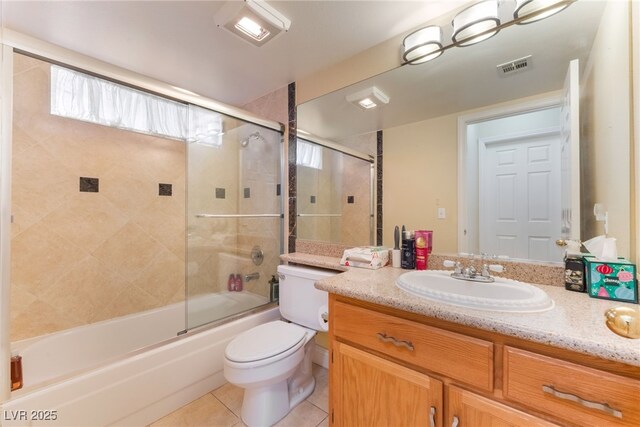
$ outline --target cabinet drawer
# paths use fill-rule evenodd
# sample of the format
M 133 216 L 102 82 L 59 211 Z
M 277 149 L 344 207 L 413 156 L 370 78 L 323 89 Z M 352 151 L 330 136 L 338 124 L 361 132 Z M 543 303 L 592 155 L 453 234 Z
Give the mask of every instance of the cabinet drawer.
M 331 327 L 336 338 L 346 340 L 385 354 L 398 360 L 404 361 L 487 391 L 493 390 L 493 343 L 457 334 L 363 308 L 354 306 L 337 301 L 333 306 Z
M 504 397 L 578 425 L 617 426 L 640 426 L 640 381 L 635 380 L 575 364 L 513 348 L 504 347 Z

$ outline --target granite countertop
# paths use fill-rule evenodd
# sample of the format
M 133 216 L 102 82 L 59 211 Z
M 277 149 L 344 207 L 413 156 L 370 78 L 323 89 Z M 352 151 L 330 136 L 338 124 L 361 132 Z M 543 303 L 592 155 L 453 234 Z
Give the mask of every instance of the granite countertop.
M 280 259 L 287 262 L 323 268 L 340 271 L 348 271 L 349 267 L 340 265 L 340 257 L 334 257 L 301 253 L 289 253 L 280 255 Z
M 510 313 L 475 310 L 418 298 L 398 288 L 395 284 L 396 278 L 406 271 L 399 269 L 386 267 L 378 270 L 373 270 L 350 268 L 346 272 L 322 280 L 316 283 L 316 288 L 332 293 L 464 325 L 595 356 L 614 361 L 636 366 L 640 366 L 640 340 L 620 337 L 609 330 L 604 321 L 604 314 L 607 309 L 619 306 L 626 306 L 638 309 L 638 305 L 590 298 L 587 294 L 568 291 L 561 286 L 534 285 L 545 291 L 556 302 L 553 309 L 539 313 Z M 283 260 L 305 264 L 304 259 L 315 260 L 314 266 L 336 269 L 334 258 L 305 254 L 289 254 Z

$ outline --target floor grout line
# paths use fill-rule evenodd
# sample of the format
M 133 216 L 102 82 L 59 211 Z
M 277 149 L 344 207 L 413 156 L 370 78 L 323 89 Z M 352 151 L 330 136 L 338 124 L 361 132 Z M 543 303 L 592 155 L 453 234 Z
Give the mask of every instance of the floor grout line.
M 216 396 L 215 396 L 214 392 L 219 389 L 216 389 L 208 393 L 210 393 L 216 400 L 217 400 L 228 410 L 238 418 L 241 423 L 242 421 L 241 417 L 240 415 L 236 413 L 220 399 Z
M 323 422 L 324 424 L 324 421 L 328 419 L 328 413 L 327 416 L 326 416 L 320 421 L 321 422 L 317 424 L 316 427 L 320 426 Z
M 328 412 L 321 408 L 317 405 L 311 401 L 307 399 L 304 400 L 309 403 L 315 407 L 320 410 L 324 413 L 328 415 Z

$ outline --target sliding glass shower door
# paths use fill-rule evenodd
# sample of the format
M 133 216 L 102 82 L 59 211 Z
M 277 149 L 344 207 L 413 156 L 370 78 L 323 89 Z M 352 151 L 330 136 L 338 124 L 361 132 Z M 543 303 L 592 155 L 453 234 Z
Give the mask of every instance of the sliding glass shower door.
M 283 207 L 281 181 L 282 133 L 209 110 L 191 105 L 189 109 L 189 138 L 187 150 L 187 296 L 187 330 L 270 303 L 272 298 L 270 281 L 275 274 L 282 248 Z

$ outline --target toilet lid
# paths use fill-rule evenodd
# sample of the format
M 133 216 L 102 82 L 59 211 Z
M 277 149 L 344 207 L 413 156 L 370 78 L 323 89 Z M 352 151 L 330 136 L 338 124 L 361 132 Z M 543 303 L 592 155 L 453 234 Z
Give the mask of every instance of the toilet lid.
M 230 342 L 225 351 L 226 358 L 235 362 L 251 362 L 269 358 L 286 351 L 293 347 L 305 338 L 306 333 L 305 329 L 294 324 L 288 323 L 281 321 L 275 321 L 257 326 L 240 334 Z

